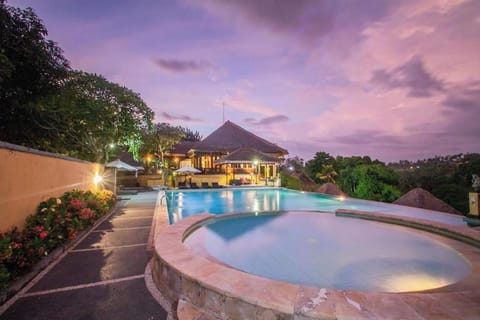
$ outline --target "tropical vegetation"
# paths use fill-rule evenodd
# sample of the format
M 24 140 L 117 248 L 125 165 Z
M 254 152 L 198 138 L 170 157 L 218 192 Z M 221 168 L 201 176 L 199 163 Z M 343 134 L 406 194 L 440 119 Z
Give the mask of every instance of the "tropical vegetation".
M 337 184 L 344 192 L 353 197 L 364 199 L 391 202 L 395 201 L 399 196 L 417 187 L 423 188 L 459 211 L 466 214 L 469 210 L 468 205 L 468 192 L 472 190 L 472 175 L 480 173 L 480 154 L 475 153 L 444 156 L 438 156 L 433 158 L 416 161 L 402 161 L 386 164 L 378 160 L 372 160 L 369 156 L 333 157 L 329 153 L 321 151 L 316 153 L 314 157 L 303 165 L 303 160 L 297 158 L 287 159 L 286 167 L 292 170 L 284 170 L 284 174 L 291 172 L 303 172 L 313 181 L 318 184 L 329 182 Z M 291 177 L 283 177 L 284 184 L 297 189 L 314 190 L 311 184 L 300 183 L 301 180 Z
M 0 289 L 7 287 L 10 282 L 30 271 L 42 258 L 48 256 L 53 250 L 78 237 L 79 232 L 91 226 L 101 217 L 110 211 L 115 202 L 115 197 L 112 192 L 105 190 L 96 192 L 73 190 L 64 194 L 58 198 L 53 197 L 40 203 L 35 213 L 27 218 L 23 230 L 15 228 L 0 235 Z

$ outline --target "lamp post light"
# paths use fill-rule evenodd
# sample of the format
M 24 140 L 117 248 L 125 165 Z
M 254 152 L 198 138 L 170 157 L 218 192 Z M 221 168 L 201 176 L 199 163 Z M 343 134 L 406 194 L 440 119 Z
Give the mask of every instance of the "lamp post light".
M 258 183 L 258 162 L 259 164 L 258 160 L 254 160 L 253 163 L 255 166 L 255 170 L 256 178 L 255 180 L 257 185 Z

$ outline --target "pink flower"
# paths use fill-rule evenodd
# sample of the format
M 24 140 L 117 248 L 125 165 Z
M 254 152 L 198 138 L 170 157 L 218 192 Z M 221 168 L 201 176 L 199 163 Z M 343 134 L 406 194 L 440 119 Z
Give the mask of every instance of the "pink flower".
M 77 236 L 77 232 L 73 232 L 71 233 L 70 233 L 68 238 L 71 240 L 76 238 Z
M 22 243 L 15 242 L 12 244 L 12 248 L 14 249 L 18 249 L 22 248 Z
M 94 211 L 89 208 L 84 208 L 80 211 L 79 215 L 82 220 L 88 220 L 94 217 L 95 215 L 95 211 Z
M 41 231 L 39 235 L 40 239 L 43 239 L 47 237 L 48 236 L 48 232 L 46 231 Z
M 37 233 L 41 233 L 44 229 L 44 227 L 42 226 L 37 226 L 35 229 L 35 230 Z
M 85 202 L 82 201 L 78 199 L 71 199 L 69 205 L 71 208 L 79 210 L 80 209 L 84 208 L 86 206 Z

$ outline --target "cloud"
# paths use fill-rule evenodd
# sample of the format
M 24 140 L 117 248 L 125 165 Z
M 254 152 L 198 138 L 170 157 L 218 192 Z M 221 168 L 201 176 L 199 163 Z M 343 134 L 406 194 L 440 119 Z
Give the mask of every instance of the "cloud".
M 447 98 L 441 103 L 446 107 L 468 111 L 473 111 L 475 108 L 475 112 L 480 112 L 480 81 L 476 81 L 478 82 L 474 82 L 456 86 L 448 90 Z
M 333 140 L 337 143 L 349 145 L 400 145 L 405 143 L 400 137 L 392 135 L 387 134 L 379 130 L 356 130 L 352 133 L 347 135 L 335 136 Z
M 410 60 L 391 71 L 383 70 L 374 70 L 370 81 L 374 84 L 379 85 L 387 89 L 403 88 L 408 90 L 408 96 L 418 98 L 432 97 L 436 93 L 444 91 L 444 86 L 443 82 L 437 79 L 427 71 L 420 56 L 416 55 L 410 59 Z
M 254 118 L 248 118 L 244 119 L 244 122 L 248 123 L 255 126 L 262 126 L 266 125 L 267 126 L 275 123 L 287 121 L 290 119 L 287 116 L 283 115 L 276 115 L 274 116 L 264 117 L 264 118 L 257 120 Z
M 178 73 L 193 72 L 197 72 L 206 70 L 210 70 L 212 68 L 212 64 L 207 61 L 182 60 L 172 59 L 167 59 L 159 58 L 154 60 L 154 63 L 162 69 L 171 72 Z
M 476 81 L 474 82 L 466 83 L 457 85 L 449 90 L 446 98 L 442 101 L 442 105 L 446 107 L 443 111 L 443 115 L 449 119 L 448 125 L 442 129 L 452 137 L 458 137 L 459 143 L 462 143 L 461 140 L 465 140 L 465 142 L 470 139 L 477 140 L 480 135 L 479 115 L 480 109 L 480 81 Z
M 352 31 L 359 31 L 366 25 L 384 16 L 393 5 L 389 1 L 373 0 L 367 2 L 360 0 L 346 1 L 328 1 L 306 0 L 287 1 L 265 0 L 210 0 L 200 1 L 186 0 L 189 4 L 203 7 L 211 14 L 223 17 L 229 21 L 234 20 L 239 21 L 241 26 L 251 26 L 268 30 L 273 33 L 293 35 L 303 40 L 312 41 L 340 29 L 348 29 Z
M 187 115 L 180 115 L 178 116 L 170 114 L 166 112 L 161 112 L 160 115 L 164 118 L 168 120 L 174 120 L 172 121 L 179 120 L 193 122 L 202 121 L 202 120 L 197 118 L 193 118 Z

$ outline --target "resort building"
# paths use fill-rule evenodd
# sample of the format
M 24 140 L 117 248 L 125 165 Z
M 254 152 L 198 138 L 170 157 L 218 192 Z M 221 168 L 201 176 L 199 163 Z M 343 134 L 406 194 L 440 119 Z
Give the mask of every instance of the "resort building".
M 237 125 L 230 121 L 226 121 L 225 123 L 201 141 L 193 143 L 191 142 L 183 142 L 175 146 L 170 155 L 177 168 L 184 166 L 191 166 L 201 171 L 204 177 L 207 175 L 212 176 L 207 180 L 218 181 L 221 177 L 221 182 L 227 184 L 266 183 L 277 178 L 279 172 L 278 167 L 288 153 L 287 150 L 252 133 Z

